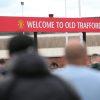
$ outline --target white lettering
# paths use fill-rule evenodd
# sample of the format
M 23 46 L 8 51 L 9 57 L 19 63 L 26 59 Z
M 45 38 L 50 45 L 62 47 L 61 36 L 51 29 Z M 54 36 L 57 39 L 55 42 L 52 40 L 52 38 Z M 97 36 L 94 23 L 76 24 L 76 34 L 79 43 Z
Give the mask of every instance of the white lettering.
M 57 26 L 57 28 L 63 28 L 64 26 L 63 22 L 56 22 Z
M 33 27 L 33 23 L 31 21 L 27 21 L 27 24 L 28 28 L 32 28 Z
M 75 22 L 66 22 L 65 24 L 65 28 L 75 28 L 76 26 Z
M 27 27 L 30 28 L 54 28 L 54 22 L 50 22 L 42 21 L 36 22 L 38 21 L 27 21 Z

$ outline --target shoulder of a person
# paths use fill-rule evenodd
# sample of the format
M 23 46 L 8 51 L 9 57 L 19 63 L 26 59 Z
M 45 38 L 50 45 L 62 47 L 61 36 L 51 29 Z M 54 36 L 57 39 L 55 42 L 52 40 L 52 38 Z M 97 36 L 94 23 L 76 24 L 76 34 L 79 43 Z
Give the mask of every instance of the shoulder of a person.
M 100 79 L 100 71 L 99 70 L 91 69 L 93 68 L 88 68 L 87 73 L 88 77 L 89 75 L 90 77 L 96 79 L 94 80 L 98 80 L 99 83 Z
M 6 77 L 2 77 L 0 80 L 0 95 L 2 95 L 9 87 L 13 80 L 13 77 L 11 76 L 5 76 Z
M 64 91 L 62 92 L 65 93 L 66 96 L 66 93 L 70 95 L 70 96 L 74 96 L 71 98 L 78 98 L 76 99 L 74 100 L 80 100 L 79 97 L 80 98 L 74 87 L 71 85 L 69 81 L 65 80 L 64 79 L 54 75 L 51 76 L 54 78 L 54 81 L 55 79 L 57 84 L 56 85 L 58 84 L 58 88 Z M 60 87 L 59 88 L 59 86 L 60 86 Z

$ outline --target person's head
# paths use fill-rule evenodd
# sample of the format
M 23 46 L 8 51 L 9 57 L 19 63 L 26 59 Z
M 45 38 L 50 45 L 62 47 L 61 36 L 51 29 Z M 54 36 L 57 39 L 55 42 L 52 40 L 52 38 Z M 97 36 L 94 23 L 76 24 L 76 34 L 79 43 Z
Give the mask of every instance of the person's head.
M 100 63 L 100 55 L 98 54 L 94 54 L 91 56 L 91 60 L 92 64 L 99 63 Z
M 69 40 L 67 47 L 66 45 L 66 50 L 65 54 L 67 54 L 65 56 L 68 64 L 72 64 L 81 65 L 87 65 L 87 61 L 88 59 L 86 47 L 85 43 L 80 43 L 80 41 L 76 39 L 71 39 L 73 40 Z
M 5 63 L 5 59 L 0 59 L 0 69 L 1 73 L 6 71 L 3 70 L 5 66 L 6 61 Z M 3 69 L 2 69 L 2 68 L 3 68 Z
M 30 37 L 25 35 L 18 35 L 14 37 L 9 41 L 8 45 L 9 55 L 12 56 L 14 54 L 27 50 L 27 49 L 32 47 L 32 48 L 36 47 L 34 46 L 34 42 L 33 38 Z
M 33 50 L 33 52 L 22 52 L 19 54 L 13 56 L 10 61 L 8 65 L 8 70 L 10 71 L 15 75 L 26 77 L 29 76 L 30 77 L 37 76 L 41 77 L 42 76 L 48 75 L 49 73 L 48 67 L 44 58 L 40 56 L 39 56 L 37 52 Z
M 0 59 L 0 63 L 1 65 L 5 64 L 5 60 L 4 59 Z
M 50 65 L 51 70 L 52 69 L 55 69 L 59 67 L 57 63 L 56 62 L 52 62 Z

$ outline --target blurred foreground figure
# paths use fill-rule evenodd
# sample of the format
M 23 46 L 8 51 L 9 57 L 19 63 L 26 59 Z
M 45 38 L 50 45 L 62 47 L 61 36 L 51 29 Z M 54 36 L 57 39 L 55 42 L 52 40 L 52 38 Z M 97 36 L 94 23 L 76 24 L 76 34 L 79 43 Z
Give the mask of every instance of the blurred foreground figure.
M 66 84 L 58 78 L 54 76 L 49 72 L 44 60 L 40 57 L 34 49 L 34 42 L 32 38 L 24 35 L 20 35 L 22 36 L 17 36 L 11 39 L 8 45 L 9 53 L 11 57 L 11 58 L 9 61 L 7 68 L 9 68 L 9 74 L 7 74 L 5 78 L 0 81 L 0 100 L 80 100 L 76 92 L 71 88 L 69 84 Z
M 35 51 L 35 47 L 33 38 L 30 37 L 25 35 L 18 35 L 10 39 L 9 43 L 8 41 L 7 50 L 8 48 L 10 58 L 11 58 L 18 53 L 25 51 L 23 52 L 25 52 L 29 50 L 30 51 L 32 51 L 34 49 Z M 3 67 L 2 69 L 1 67 L 3 66 L 0 65 L 0 74 L 4 75 L 2 76 L 8 75 L 8 71 L 7 70 L 8 68 L 4 66 Z M 9 60 L 5 63 L 7 64 Z M 1 64 L 1 59 L 0 62 Z
M 8 46 L 9 54 L 11 57 L 15 54 L 23 51 L 27 51 L 29 49 L 33 49 L 34 48 L 35 50 L 35 46 L 33 38 L 30 37 L 25 35 L 19 35 L 14 37 L 9 41 Z M 20 33 L 19 32 L 19 34 L 20 34 Z
M 0 59 L 0 74 L 1 76 L 6 74 L 5 65 L 5 60 L 4 59 Z
M 36 52 L 24 52 L 17 54 L 12 57 L 9 65 L 12 75 L 8 76 L 10 77 L 4 80 L 0 83 L 0 100 L 80 100 L 78 96 L 75 91 L 71 88 L 69 84 L 66 84 L 58 78 L 52 75 L 48 70 L 47 66 L 44 61 L 40 56 L 38 56 Z
M 99 72 L 92 69 L 88 67 L 87 66 L 87 58 L 88 60 L 87 52 L 85 44 L 81 44 L 80 41 L 76 40 L 70 40 L 68 45 L 66 47 L 66 58 L 68 65 L 67 64 L 64 68 L 56 70 L 54 73 L 59 76 L 66 80 L 69 80 L 76 89 L 81 96 L 82 96 L 82 100 L 100 100 L 100 74 Z
M 93 54 L 91 57 L 92 68 L 97 69 L 95 70 L 100 70 L 100 55 L 98 54 Z

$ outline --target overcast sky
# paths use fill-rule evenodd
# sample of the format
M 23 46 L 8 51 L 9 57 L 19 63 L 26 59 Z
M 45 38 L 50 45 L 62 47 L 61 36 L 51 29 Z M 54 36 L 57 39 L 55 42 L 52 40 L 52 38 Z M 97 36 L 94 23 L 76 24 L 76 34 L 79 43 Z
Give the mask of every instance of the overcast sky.
M 53 13 L 55 17 L 65 17 L 65 0 L 0 0 L 0 16 L 21 16 L 22 14 L 22 8 L 20 2 L 23 1 L 24 1 L 24 16 L 42 17 L 47 17 L 49 13 Z M 81 0 L 81 17 L 87 17 L 100 16 L 100 0 Z M 78 0 L 66 0 L 66 11 L 67 17 L 78 17 L 79 15 L 78 4 Z

